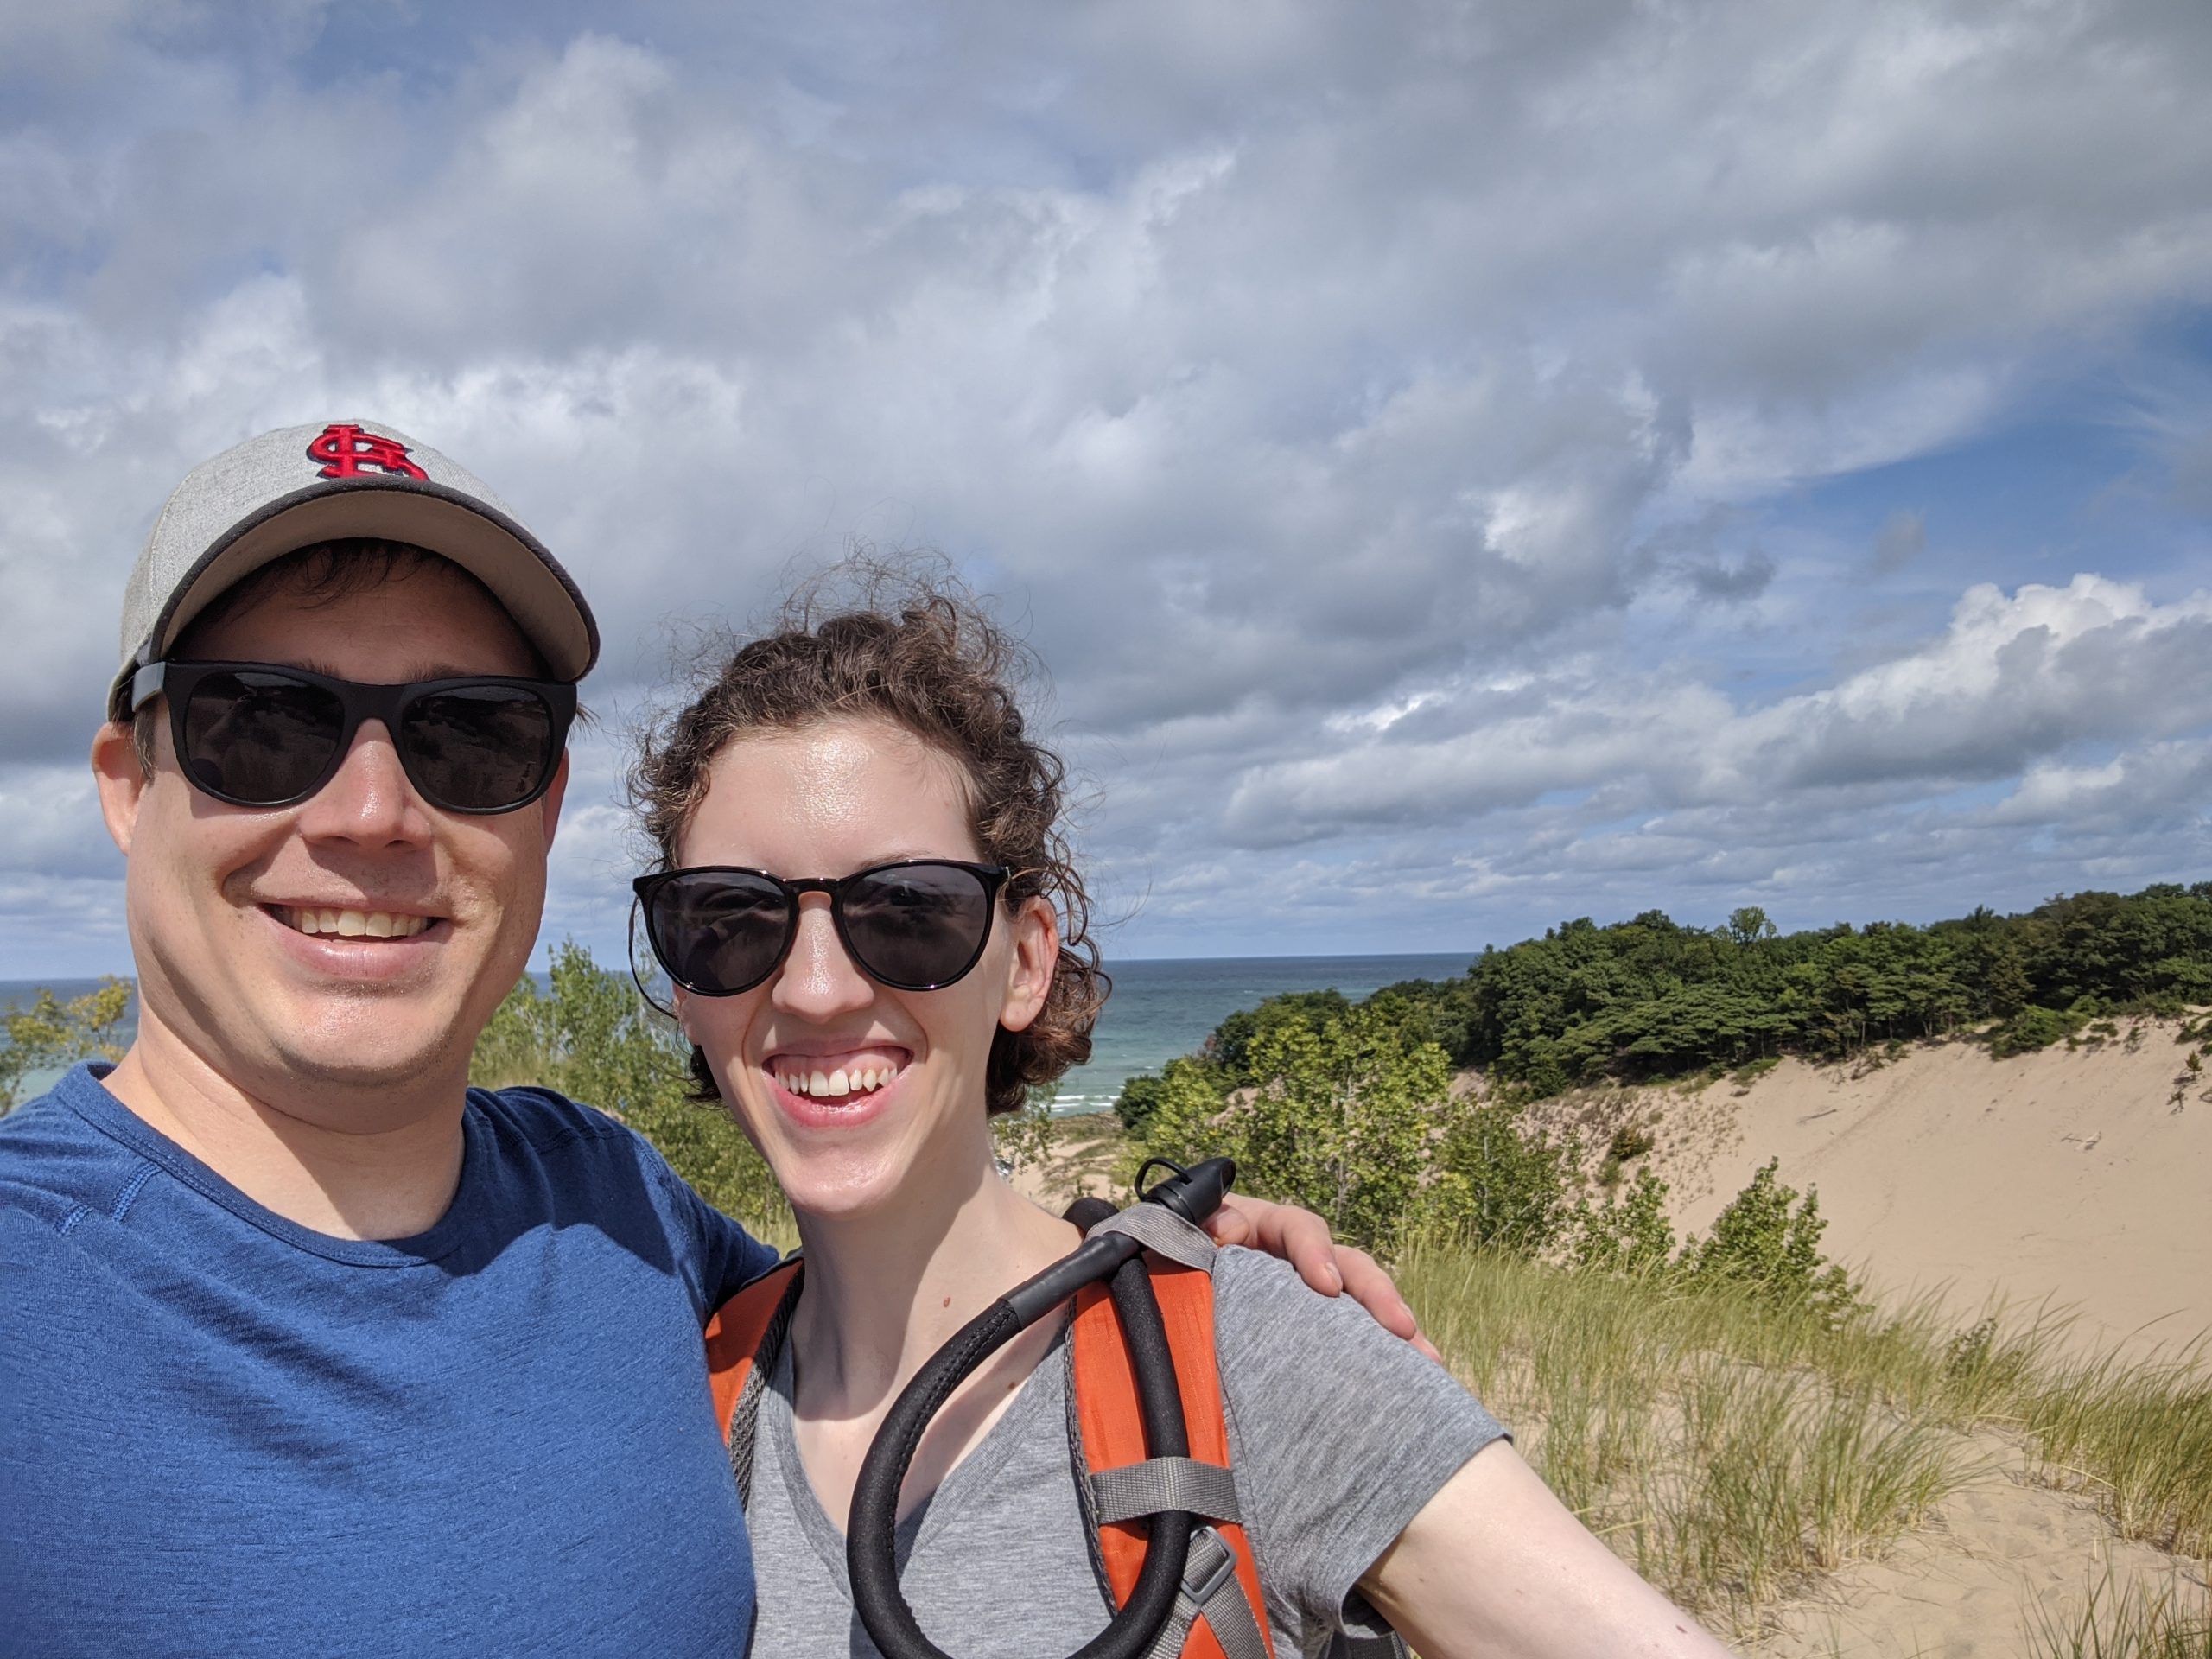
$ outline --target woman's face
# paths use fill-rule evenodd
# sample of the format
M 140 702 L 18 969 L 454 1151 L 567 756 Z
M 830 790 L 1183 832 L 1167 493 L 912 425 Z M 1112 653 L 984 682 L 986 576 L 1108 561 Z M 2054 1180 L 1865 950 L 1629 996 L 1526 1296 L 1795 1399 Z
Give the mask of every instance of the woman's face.
M 998 1028 L 1024 1029 L 1040 1010 L 1057 955 L 1057 938 L 1050 906 L 1033 899 L 1016 916 L 995 904 L 990 936 L 978 964 L 955 984 L 930 993 L 893 990 L 867 976 L 843 950 L 825 893 L 806 893 L 792 949 L 766 982 L 735 997 L 678 995 L 678 1012 L 688 1034 L 703 1050 L 721 1093 L 799 1211 L 824 1216 L 862 1213 L 894 1199 L 907 1179 L 971 1181 L 989 1154 L 983 1095 L 988 1057 Z M 883 863 L 922 857 L 984 862 L 971 830 L 958 765 L 898 727 L 876 719 L 851 719 L 746 737 L 729 744 L 710 766 L 708 792 L 677 849 L 681 865 L 739 865 L 788 879 L 836 878 Z

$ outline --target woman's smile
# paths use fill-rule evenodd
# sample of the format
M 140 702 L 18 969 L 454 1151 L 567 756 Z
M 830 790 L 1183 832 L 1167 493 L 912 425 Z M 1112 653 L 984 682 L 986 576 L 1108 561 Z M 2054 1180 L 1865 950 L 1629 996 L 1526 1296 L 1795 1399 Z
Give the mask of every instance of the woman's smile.
M 913 1060 L 910 1051 L 895 1046 L 874 1044 L 832 1049 L 794 1049 L 772 1052 L 760 1067 L 768 1093 L 783 1116 L 798 1128 L 815 1130 L 853 1129 L 874 1122 L 893 1105 L 901 1092 L 898 1085 Z

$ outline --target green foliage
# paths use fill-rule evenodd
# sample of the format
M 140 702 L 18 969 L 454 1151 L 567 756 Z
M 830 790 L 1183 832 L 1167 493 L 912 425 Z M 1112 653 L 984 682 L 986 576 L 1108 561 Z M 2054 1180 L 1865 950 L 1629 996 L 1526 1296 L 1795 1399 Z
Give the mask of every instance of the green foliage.
M 1640 1122 L 1630 1120 L 1617 1128 L 1608 1145 L 1607 1156 L 1617 1163 L 1625 1164 L 1648 1154 L 1656 1147 L 1656 1140 L 1649 1128 Z
M 2009 1021 L 2000 1052 L 2018 1052 L 2073 1034 L 2085 1020 L 2120 1012 L 2171 1012 L 2212 999 L 2212 883 L 2154 886 L 2132 896 L 2093 892 L 2054 899 L 2022 916 L 2000 916 L 1986 910 L 1925 927 L 1882 923 L 1779 934 L 1755 906 L 1737 911 L 1719 929 L 1682 926 L 1656 910 L 1611 926 L 1580 918 L 1505 949 L 1486 950 L 1463 980 L 1431 989 L 1428 1001 L 1465 1024 L 1452 1057 L 1540 1097 L 1610 1077 L 1635 1081 L 1740 1068 L 1789 1052 L 1834 1059 L 1874 1046 L 1945 1035 L 1986 1020 Z
M 1663 1274 L 1672 1267 L 1675 1238 L 1664 1209 L 1668 1185 L 1648 1167 L 1640 1171 L 1624 1194 L 1612 1195 L 1602 1207 L 1592 1207 L 1586 1199 L 1579 1202 L 1571 1219 L 1569 1259 L 1574 1266 L 1586 1270 L 1643 1276 Z
M 1050 1163 L 1058 1138 L 1058 1122 L 1053 1114 L 1052 1091 L 1039 1091 L 1020 1111 L 1001 1114 L 990 1119 L 995 1154 L 1008 1172 L 1042 1168 Z
M 1160 1099 L 1165 1085 L 1161 1077 L 1141 1073 L 1128 1077 L 1114 1103 L 1114 1111 L 1123 1128 L 1131 1135 L 1141 1135 L 1145 1133 Z
M 1805 1306 L 1831 1322 L 1840 1322 L 1857 1313 L 1862 1305 L 1849 1275 L 1841 1267 L 1826 1263 L 1818 1246 L 1826 1222 L 1819 1216 L 1816 1192 L 1808 1189 L 1800 1205 L 1796 1191 L 1777 1180 L 1777 1160 L 1770 1160 L 1716 1219 L 1711 1236 L 1686 1244 L 1676 1266 L 1688 1283 L 1700 1287 L 1736 1286 L 1767 1300 Z
M 670 1024 L 645 1003 L 625 975 L 596 966 L 587 949 L 570 939 L 554 950 L 550 992 L 541 995 L 530 979 L 523 979 L 498 1007 L 477 1046 L 471 1065 L 471 1083 L 493 1088 L 530 1084 L 547 1087 L 614 1115 L 652 1141 L 675 1167 L 708 1201 L 765 1236 L 787 1236 L 791 1226 L 788 1208 L 766 1166 L 721 1104 L 691 1099 L 687 1052 Z
M 1236 1050 L 1236 1065 L 1169 1066 L 1143 1142 L 1143 1153 L 1185 1160 L 1219 1153 L 1236 1158 L 1242 1189 L 1313 1209 L 1341 1236 L 1362 1245 L 1384 1249 L 1427 1213 L 1423 1182 L 1433 1133 L 1446 1108 L 1451 1063 L 1434 1043 L 1408 1041 L 1398 1026 L 1382 1014 L 1345 1005 L 1310 1024 L 1304 1010 L 1253 1021 Z
M 1610 1078 L 1636 1081 L 1732 1071 L 1745 1084 L 1787 1052 L 1833 1059 L 2001 1020 L 1993 1052 L 2021 1052 L 2075 1035 L 2088 1021 L 2120 1012 L 2171 1013 L 2212 1000 L 2212 883 L 2153 886 L 2131 896 L 2094 892 L 2055 899 L 2021 916 L 2001 916 L 1986 909 L 1924 927 L 1881 922 L 1781 934 L 1758 906 L 1740 907 L 1718 929 L 1682 926 L 1656 910 L 1607 927 L 1582 918 L 1503 950 L 1488 949 L 1461 979 L 1406 982 L 1377 992 L 1362 1006 L 1376 1017 L 1442 1049 L 1455 1067 L 1478 1066 L 1533 1099 Z M 1275 997 L 1224 1020 L 1201 1051 L 1236 1089 L 1254 1081 L 1251 1055 L 1262 1033 L 1294 1023 L 1315 1030 L 1347 1009 L 1340 994 L 1325 990 Z M 1141 1121 L 1149 1104 L 1141 1089 L 1128 1105 Z
M 1992 1057 L 2000 1058 L 2040 1050 L 2072 1037 L 2083 1023 L 2083 1016 L 2033 1006 L 2023 1007 L 1991 1034 L 1989 1046 Z
M 1432 1217 L 1455 1236 L 1478 1245 L 1531 1255 L 1547 1253 L 1557 1243 L 1567 1218 L 1567 1173 L 1574 1149 L 1532 1135 L 1522 1120 L 1524 1108 L 1514 1102 L 1459 1109 L 1450 1116 L 1435 1162 L 1439 1173 L 1427 1203 Z
M 119 1060 L 122 1051 L 116 1039 L 117 1030 L 128 1008 L 133 988 L 126 981 L 109 976 L 96 989 L 63 1003 L 50 989 L 41 988 L 29 1008 L 8 1011 L 4 1016 L 5 1047 L 0 1049 L 0 1116 L 16 1107 L 24 1076 L 32 1071 L 70 1065 L 86 1059 Z

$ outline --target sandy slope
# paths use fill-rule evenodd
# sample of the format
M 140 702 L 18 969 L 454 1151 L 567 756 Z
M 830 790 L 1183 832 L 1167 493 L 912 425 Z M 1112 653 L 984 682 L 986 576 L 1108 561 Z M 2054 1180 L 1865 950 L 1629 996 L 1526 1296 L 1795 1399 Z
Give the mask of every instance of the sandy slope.
M 1663 1118 L 1656 1166 L 1674 1185 L 1677 1225 L 1701 1230 L 1768 1157 L 1778 1157 L 1782 1179 L 1801 1189 L 1816 1184 L 1831 1256 L 1863 1265 L 1878 1284 L 1898 1291 L 1948 1281 L 1962 1303 L 1999 1290 L 2018 1302 L 2051 1298 L 2080 1308 L 2079 1336 L 2099 1342 L 2180 1342 L 2212 1330 L 2212 1071 L 2192 1077 L 2171 1024 L 2145 1021 L 2124 1041 L 1992 1061 L 1980 1046 L 1960 1043 L 1920 1047 L 1879 1068 L 1816 1067 L 1789 1060 L 1744 1090 L 1724 1080 L 1694 1096 L 1647 1093 L 1647 1109 Z
M 1999 1437 L 1983 1434 L 1974 1440 L 1985 1465 L 1976 1478 L 1940 1506 L 1925 1529 L 1907 1537 L 1880 1559 L 1853 1562 L 1766 1615 L 1766 1634 L 1743 1650 L 1767 1659 L 2008 1659 L 2037 1649 L 2030 1633 L 2045 1620 L 2063 1629 L 2078 1617 L 2092 1586 L 2108 1576 L 2103 1605 L 2128 1586 L 2171 1591 L 2184 1607 L 2204 1605 L 2203 1567 L 2117 1538 L 2088 1500 L 2032 1484 L 2021 1451 Z

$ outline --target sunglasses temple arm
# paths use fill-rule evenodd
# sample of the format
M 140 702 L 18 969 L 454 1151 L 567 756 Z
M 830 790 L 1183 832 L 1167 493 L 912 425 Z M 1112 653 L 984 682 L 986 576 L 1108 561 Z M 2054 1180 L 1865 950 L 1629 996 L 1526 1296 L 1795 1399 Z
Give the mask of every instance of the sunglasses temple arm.
M 630 976 L 643 1001 L 658 1013 L 672 1020 L 678 1018 L 673 1006 L 664 1006 L 655 998 L 639 971 L 636 948 L 639 929 L 640 900 L 633 894 L 626 943 Z

